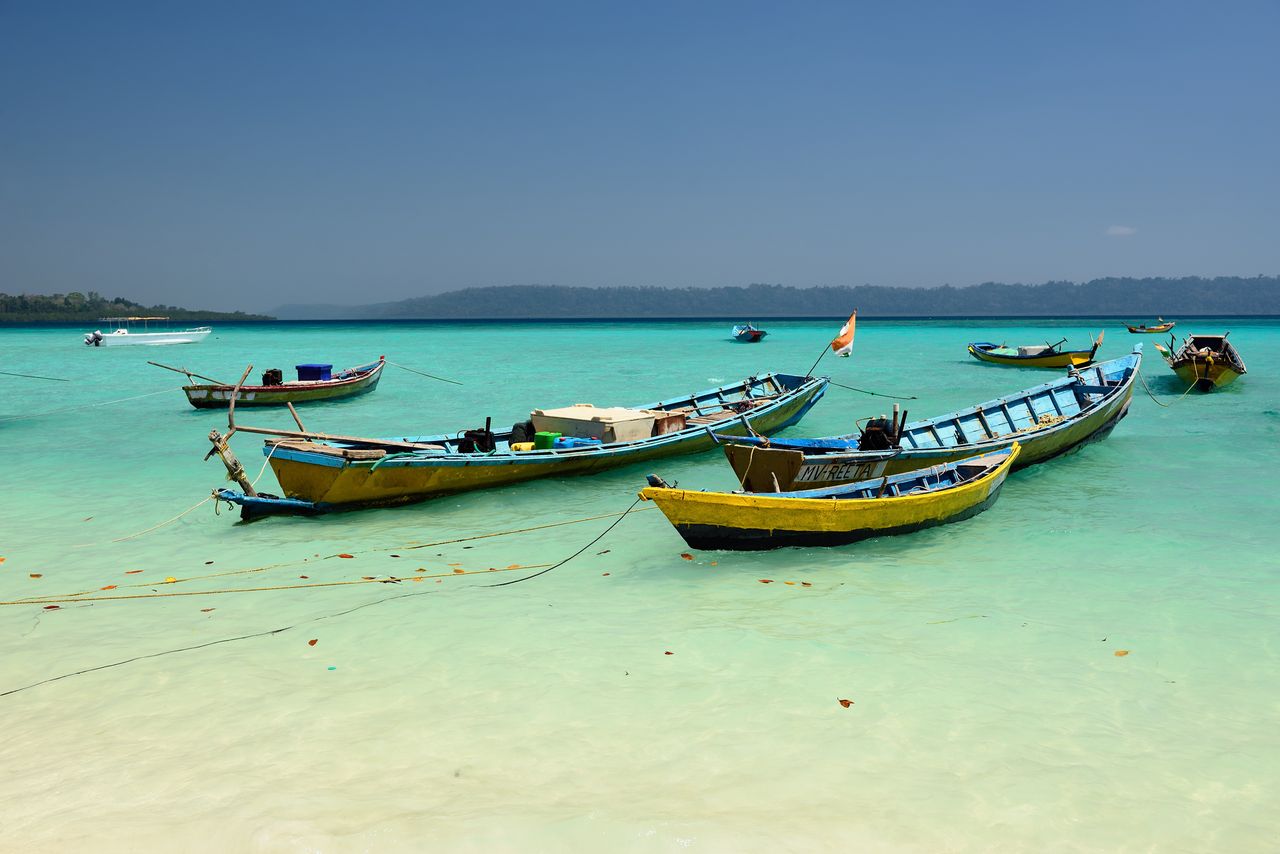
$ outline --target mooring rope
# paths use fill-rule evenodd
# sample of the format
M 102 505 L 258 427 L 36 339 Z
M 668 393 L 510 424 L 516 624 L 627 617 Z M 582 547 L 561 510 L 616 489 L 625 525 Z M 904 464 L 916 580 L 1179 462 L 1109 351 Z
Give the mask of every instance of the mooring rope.
M 485 587 L 501 587 L 529 580 L 549 572 L 569 562 L 594 545 L 620 523 L 643 498 L 638 497 L 627 510 L 622 512 L 619 517 L 595 538 L 570 556 L 532 575 L 506 582 L 489 585 L 479 585 Z
M 4 371 L 0 371 L 0 375 L 39 379 L 64 382 L 70 382 L 71 380 L 64 378 L 58 378 L 39 375 L 33 375 L 29 374 Z
M 853 391 L 873 396 L 904 400 L 916 400 L 918 396 L 900 396 L 874 392 L 846 385 L 834 381 L 828 380 L 829 384 L 834 386 Z
M 1146 382 L 1145 377 L 1139 368 L 1138 374 L 1144 388 L 1149 396 L 1156 404 L 1166 408 L 1172 406 L 1172 403 L 1163 403 L 1153 394 Z M 1172 402 L 1176 403 L 1187 395 L 1197 385 L 1198 380 L 1194 382 Z
M 0 422 L 30 419 L 83 409 L 106 406 L 140 399 L 160 394 L 166 394 L 184 388 L 180 386 L 113 400 L 65 407 L 42 412 L 22 415 L 8 416 L 0 418 Z
M 429 378 L 448 383 L 459 385 L 463 385 L 463 383 L 449 379 L 437 376 L 408 367 L 388 360 L 386 363 L 413 373 Z

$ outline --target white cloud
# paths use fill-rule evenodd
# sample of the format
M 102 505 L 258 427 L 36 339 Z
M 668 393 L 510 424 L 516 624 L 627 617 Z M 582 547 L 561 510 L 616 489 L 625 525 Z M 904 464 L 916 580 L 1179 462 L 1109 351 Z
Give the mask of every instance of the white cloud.
M 1106 235 L 1112 237 L 1128 237 L 1137 234 L 1137 229 L 1133 227 L 1124 225 L 1112 225 L 1106 231 Z

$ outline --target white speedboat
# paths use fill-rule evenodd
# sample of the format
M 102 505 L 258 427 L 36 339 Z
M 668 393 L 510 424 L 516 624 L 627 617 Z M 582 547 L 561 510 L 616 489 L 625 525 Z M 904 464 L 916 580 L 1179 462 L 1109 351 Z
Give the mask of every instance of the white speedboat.
M 180 330 L 153 331 L 149 325 L 154 322 L 166 322 L 170 319 L 166 317 L 120 317 L 116 318 L 100 318 L 100 322 L 114 323 L 117 327 L 107 334 L 98 329 L 85 335 L 84 342 L 87 346 L 159 345 L 198 343 L 211 333 L 211 327 L 203 326 Z M 142 323 L 141 330 L 131 328 L 134 323 Z

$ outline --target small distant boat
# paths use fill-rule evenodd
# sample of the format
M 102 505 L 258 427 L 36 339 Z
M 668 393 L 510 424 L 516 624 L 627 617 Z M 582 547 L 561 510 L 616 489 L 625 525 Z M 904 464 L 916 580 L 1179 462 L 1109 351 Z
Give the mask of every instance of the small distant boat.
M 769 332 L 759 329 L 750 323 L 733 326 L 732 334 L 734 339 L 740 342 L 751 343 L 756 343 L 763 339 Z
M 988 342 L 973 342 L 968 345 L 969 354 L 979 360 L 997 364 L 1030 367 L 1060 368 L 1086 365 L 1091 363 L 1103 339 L 1105 332 L 1100 332 L 1089 350 L 1062 350 L 1060 346 L 1066 342 L 1065 338 L 1054 344 L 1009 347 Z
M 1198 390 L 1206 392 L 1229 385 L 1247 372 L 1245 365 L 1235 348 L 1228 341 L 1228 333 L 1221 335 L 1189 335 L 1177 349 L 1172 335 L 1169 347 L 1155 345 L 1169 365 L 1188 387 L 1194 385 Z
M 874 537 L 908 533 L 969 518 L 993 505 L 1021 447 L 1015 443 L 1011 447 L 927 469 L 821 489 L 759 494 L 690 491 L 671 488 L 653 474 L 639 496 L 654 501 L 690 547 L 697 549 L 764 550 L 785 547 L 842 545 Z
M 99 323 L 112 323 L 116 328 L 105 334 L 99 329 L 85 335 L 84 344 L 91 347 L 135 345 L 163 345 L 197 343 L 203 340 L 211 333 L 211 327 L 205 326 L 191 328 L 184 330 L 150 331 L 150 323 L 167 322 L 171 319 L 167 317 L 108 317 L 99 319 Z M 131 326 L 135 323 L 142 323 L 142 331 L 135 331 Z
M 371 392 L 376 388 L 385 364 L 385 356 L 381 356 L 377 361 L 333 373 L 331 364 L 305 364 L 296 366 L 298 379 L 285 381 L 279 368 L 263 372 L 261 385 L 242 385 L 237 393 L 235 383 L 227 384 L 188 371 L 150 362 L 156 366 L 187 374 L 189 378 L 210 380 L 208 384 L 194 384 L 182 387 L 189 402 L 195 408 L 226 408 L 234 395 L 238 407 L 251 406 L 274 406 L 341 399 Z
M 1166 322 L 1161 318 L 1157 318 L 1158 322 L 1156 325 L 1148 326 L 1141 324 L 1136 326 L 1125 324 L 1128 332 L 1134 334 L 1150 334 L 1167 332 L 1173 329 L 1176 325 L 1175 321 Z
M 764 494 L 799 489 L 828 487 L 935 466 L 1006 448 L 1017 442 L 1022 449 L 1014 467 L 1021 468 L 1045 461 L 1106 437 L 1128 411 L 1141 363 L 1141 342 L 1127 356 L 1081 368 L 1072 368 L 1061 378 L 934 418 L 908 423 L 906 411 L 869 420 L 859 433 L 817 438 L 760 438 L 752 436 L 721 437 L 723 450 L 745 490 Z

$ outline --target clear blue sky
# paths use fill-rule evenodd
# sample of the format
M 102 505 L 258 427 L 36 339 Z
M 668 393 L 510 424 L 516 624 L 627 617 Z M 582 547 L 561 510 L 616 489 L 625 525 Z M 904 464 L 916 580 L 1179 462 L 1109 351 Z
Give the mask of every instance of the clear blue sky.
M 146 301 L 258 310 L 293 301 L 373 302 L 474 285 L 938 284 L 1157 275 L 1280 274 L 1280 3 L 834 3 L 22 2 L 0 0 L 0 291 L 92 290 Z

